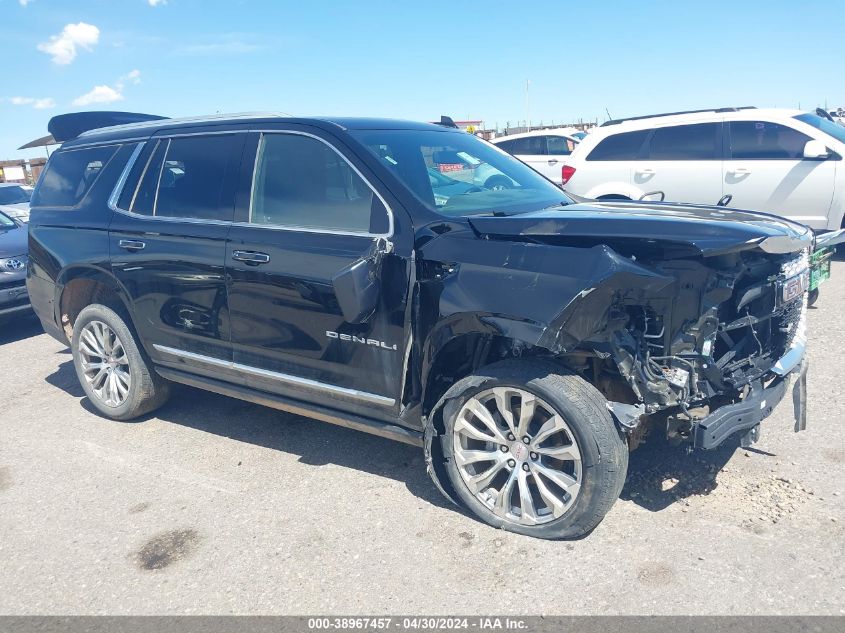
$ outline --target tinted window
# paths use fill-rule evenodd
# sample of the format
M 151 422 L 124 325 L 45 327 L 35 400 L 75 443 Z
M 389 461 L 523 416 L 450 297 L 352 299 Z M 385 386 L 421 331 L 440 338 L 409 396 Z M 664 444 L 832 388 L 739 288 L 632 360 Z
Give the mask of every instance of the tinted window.
M 547 150 L 548 155 L 569 155 L 574 150 L 575 142 L 571 139 L 559 136 L 546 136 Z
M 118 146 L 109 146 L 85 149 L 60 151 L 53 154 L 46 169 L 43 173 L 33 201 L 33 206 L 47 206 L 70 207 L 79 204 L 96 181 L 103 168 L 115 154 Z
M 137 189 L 127 202 L 125 207 L 120 208 L 126 208 L 132 212 L 145 215 L 154 215 L 156 195 L 163 159 L 168 146 L 168 140 L 152 143 L 153 150 L 141 164 L 142 168 L 140 175 L 141 180 Z
M 717 150 L 717 133 L 720 128 L 719 124 L 711 123 L 707 124 L 699 124 L 664 127 L 655 129 L 649 145 L 648 158 L 652 160 L 712 160 L 717 158 L 719 154 Z
M 231 220 L 233 216 L 233 196 L 224 196 L 224 188 L 230 164 L 237 164 L 234 154 L 241 140 L 237 134 L 175 138 L 169 140 L 158 180 L 158 190 L 153 211 L 155 216 L 211 220 Z M 135 204 L 148 204 L 148 198 L 136 199 Z M 142 186 L 148 185 L 143 181 Z
M 639 131 L 617 134 L 609 136 L 603 140 L 591 151 L 586 160 L 606 161 L 615 160 L 633 160 L 637 158 L 641 147 L 648 134 L 648 129 Z
M 516 155 L 546 155 L 546 137 L 542 136 L 534 136 L 520 138 L 509 141 L 510 147 L 505 149 L 510 153 Z
M 806 143 L 812 139 L 806 135 L 790 127 L 775 123 L 758 121 L 730 122 L 731 150 L 732 159 L 760 160 L 769 159 L 799 159 L 803 157 L 803 150 Z
M 26 190 L 19 186 L 0 186 L 0 204 L 16 204 L 29 202 L 30 198 L 30 193 Z
M 250 219 L 251 223 L 318 229 L 370 233 L 385 233 L 388 229 L 387 212 L 372 190 L 347 162 L 334 149 L 314 138 L 293 134 L 267 134 L 262 137 L 258 151 L 257 164 L 253 185 Z

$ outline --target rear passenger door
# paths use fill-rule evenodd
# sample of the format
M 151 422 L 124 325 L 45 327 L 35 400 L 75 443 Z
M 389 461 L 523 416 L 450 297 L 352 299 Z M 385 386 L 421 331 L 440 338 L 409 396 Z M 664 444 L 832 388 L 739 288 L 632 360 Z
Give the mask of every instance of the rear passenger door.
M 231 363 L 230 327 L 226 299 L 225 268 L 225 241 L 233 218 L 235 187 L 245 133 L 198 134 L 154 137 L 147 142 L 129 170 L 125 185 L 114 203 L 115 211 L 109 233 L 112 270 L 131 297 L 135 324 L 148 352 L 159 362 L 208 374 L 226 370 Z
M 395 253 L 383 257 L 375 275 L 380 297 L 374 313 L 356 323 L 347 321 L 333 280 L 374 251 L 380 236 L 383 242 L 392 238 L 392 217 L 384 198 L 376 192 L 361 170 L 367 168 L 339 148 L 338 140 L 296 130 L 280 130 L 254 134 L 246 152 L 241 186 L 245 200 L 238 202 L 239 219 L 230 232 L 226 255 L 234 364 L 251 386 L 287 397 L 308 400 L 337 409 L 390 419 L 399 401 L 406 347 L 405 316 L 409 279 L 408 259 Z
M 631 182 L 642 192 L 663 191 L 667 201 L 715 205 L 722 195 L 722 144 L 721 123 L 712 122 L 659 127 L 652 131 L 641 158 L 634 163 Z

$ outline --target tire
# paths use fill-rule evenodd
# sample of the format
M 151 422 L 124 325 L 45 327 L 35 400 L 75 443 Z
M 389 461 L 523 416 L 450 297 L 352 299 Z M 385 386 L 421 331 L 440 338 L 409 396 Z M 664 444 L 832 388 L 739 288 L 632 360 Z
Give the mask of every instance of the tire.
M 499 190 L 510 189 L 513 187 L 512 183 L 508 178 L 501 176 L 493 176 L 484 182 L 484 188 L 491 190 Z
M 819 297 L 819 289 L 817 288 L 808 292 L 808 305 L 811 306 L 815 305 Z
M 91 403 L 103 416 L 116 420 L 131 420 L 154 410 L 163 404 L 169 396 L 170 383 L 155 373 L 150 360 L 138 346 L 136 338 L 125 320 L 111 308 L 98 304 L 92 304 L 83 309 L 79 314 L 74 324 L 71 346 L 77 377 Z
M 441 437 L 445 467 L 457 496 L 469 510 L 486 523 L 505 530 L 544 539 L 571 539 L 586 535 L 600 523 L 620 494 L 627 474 L 628 452 L 626 441 L 609 414 L 604 397 L 588 382 L 551 362 L 531 360 L 506 360 L 480 369 L 478 373 L 456 383 L 444 397 L 442 411 L 445 432 Z M 485 407 L 506 441 L 507 453 L 496 441 L 476 440 L 470 427 L 490 430 L 476 414 L 479 404 Z M 526 452 L 518 436 L 511 442 L 507 429 L 520 431 L 518 418 L 532 397 L 537 398 L 525 437 L 531 437 Z M 488 483 L 480 485 L 473 478 L 484 480 L 501 462 L 498 457 L 489 461 L 478 459 L 478 454 L 491 455 L 495 450 L 510 459 Z M 513 420 L 512 426 L 501 412 L 500 401 L 505 402 Z M 550 424 L 559 429 L 546 437 L 541 437 Z M 532 502 L 525 504 L 523 494 L 527 490 Z M 559 416 L 552 424 L 551 412 Z M 572 480 L 576 484 L 564 488 Z M 558 461 L 551 452 L 561 457 Z

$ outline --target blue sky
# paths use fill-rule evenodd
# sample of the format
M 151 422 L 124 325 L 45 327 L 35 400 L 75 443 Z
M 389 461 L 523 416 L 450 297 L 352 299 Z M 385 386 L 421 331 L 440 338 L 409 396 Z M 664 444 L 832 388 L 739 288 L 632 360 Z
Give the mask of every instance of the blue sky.
M 0 0 L 0 39 L 5 60 L 0 87 L 0 159 L 39 155 L 15 150 L 19 145 L 44 134 L 50 116 L 75 110 L 112 109 L 181 116 L 213 112 L 278 111 L 300 115 L 316 114 L 361 115 L 430 120 L 444 114 L 502 125 L 526 119 L 526 80 L 530 80 L 530 116 L 536 122 L 604 119 L 606 110 L 617 116 L 727 105 L 748 105 L 788 107 L 845 106 L 845 58 L 841 42 L 845 12 L 832 2 L 725 2 L 509 1 L 467 2 L 339 1 L 231 0 L 227 2 L 188 0 Z

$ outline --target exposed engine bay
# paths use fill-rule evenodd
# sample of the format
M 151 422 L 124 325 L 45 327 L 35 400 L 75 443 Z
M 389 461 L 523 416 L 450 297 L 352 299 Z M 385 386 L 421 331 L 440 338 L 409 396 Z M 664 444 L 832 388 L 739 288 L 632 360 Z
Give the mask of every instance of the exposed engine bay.
M 581 341 L 579 347 L 597 353 L 589 369 L 591 381 L 604 392 L 620 425 L 634 433 L 650 417 L 665 422 L 669 436 L 689 439 L 696 424 L 717 408 L 737 402 L 783 378 L 784 372 L 772 372 L 780 360 L 795 346 L 805 343 L 806 292 L 809 286 L 809 251 L 785 254 L 770 254 L 755 249 L 706 258 L 669 260 L 643 264 L 675 280 L 655 295 L 621 291 L 608 311 L 602 335 Z

